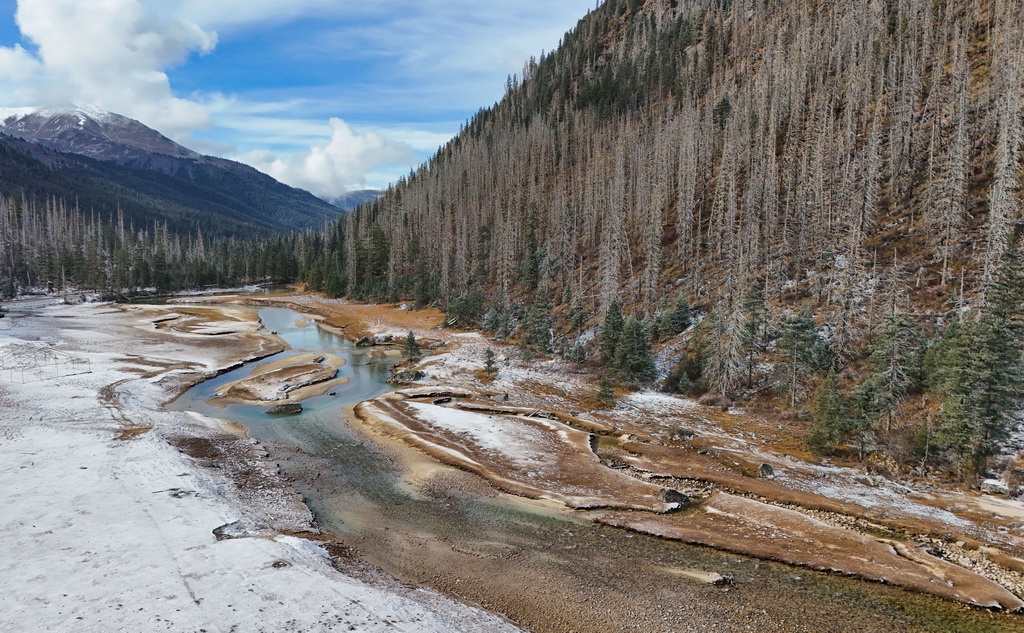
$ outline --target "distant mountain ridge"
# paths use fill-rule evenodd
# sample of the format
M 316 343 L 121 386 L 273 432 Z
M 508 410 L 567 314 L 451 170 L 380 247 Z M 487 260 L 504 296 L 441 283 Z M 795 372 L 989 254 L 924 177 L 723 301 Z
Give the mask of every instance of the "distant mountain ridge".
M 159 219 L 180 230 L 192 230 L 201 224 L 207 232 L 239 235 L 265 231 L 287 231 L 318 227 L 339 215 L 337 208 L 306 191 L 286 185 L 249 166 L 225 159 L 200 155 L 135 120 L 94 107 L 76 107 L 64 109 L 0 109 L 0 150 L 0 181 L 0 193 L 66 197 L 94 211 L 112 213 L 119 208 L 134 221 L 146 223 Z
M 384 193 L 384 190 L 378 189 L 363 189 L 349 192 L 341 196 L 328 200 L 332 204 L 338 208 L 346 211 L 350 211 L 361 205 L 374 201 Z

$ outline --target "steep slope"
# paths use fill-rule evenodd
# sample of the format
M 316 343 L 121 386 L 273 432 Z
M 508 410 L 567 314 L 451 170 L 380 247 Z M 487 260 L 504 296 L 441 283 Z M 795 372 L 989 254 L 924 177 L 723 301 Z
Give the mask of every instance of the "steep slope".
M 555 350 L 581 345 L 579 358 L 596 358 L 595 327 L 614 301 L 647 324 L 643 331 L 665 342 L 658 381 L 666 388 L 769 401 L 798 415 L 809 406 L 818 425 L 836 425 L 815 445 L 825 453 L 855 435 L 864 446 L 887 445 L 904 460 L 939 443 L 950 452 L 958 473 L 973 472 L 1007 440 L 1024 388 L 1020 351 L 999 345 L 1021 329 L 1020 270 L 1011 258 L 1021 226 L 1020 199 L 1022 116 L 1020 52 L 1024 41 L 1024 12 L 1009 0 L 874 0 L 864 3 L 739 0 L 606 0 L 567 34 L 558 50 L 528 61 L 521 77 L 510 77 L 504 99 L 480 113 L 429 162 L 323 236 L 323 255 L 306 268 L 308 281 L 333 293 L 440 300 L 464 323 L 479 323 L 487 308 L 495 308 L 497 328 L 546 353 L 546 314 L 553 316 Z M 694 338 L 663 330 L 660 317 L 681 295 L 705 317 Z M 604 370 L 622 375 L 614 355 L 602 348 Z M 927 340 L 934 342 L 927 366 L 921 361 Z M 859 428 L 841 427 L 859 415 Z
M 451 297 L 480 282 L 497 301 L 523 295 L 525 263 L 553 288 L 570 287 L 596 311 L 618 297 L 641 313 L 654 309 L 667 292 L 681 290 L 695 300 L 735 307 L 752 287 L 762 287 L 771 301 L 812 298 L 820 319 L 834 321 L 870 311 L 871 289 L 895 276 L 912 284 L 916 305 L 937 307 L 963 283 L 967 294 L 975 294 L 1017 228 L 1021 125 L 1020 72 L 1016 57 L 1024 34 L 1018 5 L 1000 0 L 894 0 L 867 4 L 699 0 L 609 0 L 585 18 L 557 50 L 527 64 L 523 78 L 510 78 L 505 99 L 480 113 L 436 157 L 349 221 L 349 264 L 355 289 L 362 281 L 357 246 L 370 240 L 376 226 L 389 238 L 388 291 L 410 293 L 420 264 L 435 275 L 440 296 Z M 842 295 L 854 301 L 848 307 L 832 299 Z
M 173 231 L 189 231 L 200 225 L 211 234 L 241 235 L 269 230 L 280 231 L 319 227 L 340 214 L 336 208 L 303 190 L 289 187 L 250 167 L 229 160 L 199 155 L 132 119 L 93 108 L 75 108 L 70 110 L 0 111 L 0 162 L 0 192 L 7 195 L 56 196 L 78 201 L 79 208 L 112 216 L 119 207 L 136 225 L 149 225 L 155 220 L 167 222 Z

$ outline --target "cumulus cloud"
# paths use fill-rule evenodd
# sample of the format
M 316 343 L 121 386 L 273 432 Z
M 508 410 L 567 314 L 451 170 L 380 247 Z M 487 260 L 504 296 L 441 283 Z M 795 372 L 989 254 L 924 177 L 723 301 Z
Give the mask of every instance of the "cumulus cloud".
M 218 35 L 189 20 L 162 14 L 140 0 L 20 0 L 15 18 L 24 38 L 33 44 L 36 50 L 31 52 L 20 46 L 0 48 L 0 100 L 11 105 L 63 106 L 72 103 L 90 103 L 134 117 L 171 135 L 180 137 L 209 123 L 208 113 L 200 103 L 175 97 L 165 70 L 185 61 L 193 53 L 206 54 L 216 46 Z
M 463 117 L 500 95 L 505 73 L 517 70 L 524 59 L 545 45 L 549 48 L 593 0 L 499 0 L 485 4 L 474 0 L 377 0 L 363 3 L 339 0 L 18 0 L 16 19 L 23 43 L 0 48 L 0 106 L 60 106 L 90 103 L 134 118 L 193 148 L 243 160 L 285 182 L 330 197 L 367 184 L 382 185 L 432 153 L 454 133 Z M 249 73 L 225 95 L 221 87 L 199 84 L 197 93 L 176 93 L 167 74 L 197 56 L 214 53 L 220 39 L 256 47 L 249 58 L 235 53 L 234 62 L 243 59 Z M 287 65 L 340 69 L 334 83 L 327 72 L 287 82 Z M 273 60 L 267 81 L 254 71 L 262 60 Z M 302 26 L 282 38 L 290 21 Z M 352 126 L 339 119 L 325 120 L 342 113 Z M 355 67 L 373 72 L 345 74 Z
M 312 146 L 305 152 L 278 157 L 268 150 L 254 150 L 240 157 L 243 161 L 288 184 L 306 189 L 321 197 L 335 198 L 353 189 L 365 187 L 367 183 L 367 174 L 371 166 L 397 162 L 407 162 L 413 160 L 413 151 L 409 145 L 392 141 L 376 133 L 359 134 L 342 119 L 332 118 L 330 122 L 331 134 L 329 143 Z

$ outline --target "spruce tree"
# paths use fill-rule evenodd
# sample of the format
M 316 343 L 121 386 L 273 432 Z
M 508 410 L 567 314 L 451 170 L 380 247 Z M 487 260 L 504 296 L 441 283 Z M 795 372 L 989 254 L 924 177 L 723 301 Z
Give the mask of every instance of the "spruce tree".
M 499 312 L 493 307 L 485 314 L 482 324 L 482 331 L 486 333 L 494 334 L 498 332 L 501 327 L 501 320 Z
M 613 365 L 616 374 L 626 385 L 637 386 L 647 384 L 653 381 L 657 375 L 655 364 L 651 355 L 650 346 L 644 327 L 636 318 L 631 316 L 625 323 L 617 345 Z
M 786 373 L 786 385 L 790 398 L 790 407 L 795 406 L 797 400 L 805 391 L 805 379 L 822 366 L 825 354 L 820 340 L 817 334 L 811 314 L 805 310 L 796 315 L 782 315 L 780 322 L 781 333 L 778 342 L 778 352 Z
M 422 352 L 413 332 L 409 330 L 403 346 L 403 352 L 407 358 L 414 359 L 420 358 L 422 356 Z
M 568 360 L 576 364 L 581 365 L 586 362 L 587 356 L 585 347 L 581 341 L 577 340 L 573 345 L 569 353 Z
M 808 445 L 816 452 L 820 454 L 831 454 L 849 437 L 849 405 L 840 388 L 837 378 L 833 372 L 829 373 L 817 390 L 811 407 L 813 423 L 811 435 L 807 439 Z
M 547 296 L 547 288 L 543 286 L 537 290 L 531 309 L 526 316 L 526 331 L 528 343 L 540 353 L 548 355 L 551 351 L 551 331 L 552 327 L 550 311 L 551 305 Z
M 872 380 L 885 397 L 881 400 L 882 411 L 887 417 L 887 424 L 891 426 L 894 414 L 905 399 L 919 372 L 917 351 L 919 346 L 918 337 L 913 326 L 903 313 L 893 309 L 886 317 L 885 322 L 876 334 L 868 361 L 872 369 Z
M 746 298 L 743 305 L 743 326 L 740 334 L 744 355 L 744 363 L 746 368 L 748 389 L 753 388 L 753 374 L 757 361 L 757 355 L 762 352 L 764 344 L 764 335 L 767 313 L 764 297 L 759 287 L 755 285 L 751 289 Z
M 483 370 L 489 374 L 493 374 L 497 372 L 498 368 L 494 361 L 496 356 L 494 352 L 491 348 L 487 348 L 484 355 L 485 360 Z
M 588 319 L 590 315 L 583 306 L 581 299 L 578 297 L 573 300 L 570 310 L 570 317 L 572 324 L 572 329 L 579 334 Z
M 596 399 L 600 402 L 603 407 L 607 408 L 613 406 L 615 403 L 616 398 L 611 380 L 606 376 L 602 376 L 599 385 L 599 389 L 596 395 Z
M 872 432 L 876 423 L 887 410 L 888 402 L 888 395 L 879 386 L 876 380 L 869 378 L 854 390 L 850 403 L 851 407 L 848 432 L 848 438 L 857 442 L 860 458 L 864 458 L 866 447 L 872 436 Z
M 954 465 L 962 476 L 977 474 L 983 469 L 985 460 L 996 452 L 1008 434 L 1024 393 L 1024 344 L 1021 339 L 1024 328 L 1024 278 L 1019 255 L 1014 247 L 1005 251 L 989 285 L 987 300 L 978 317 L 971 321 L 951 323 L 952 332 L 940 339 L 936 351 L 930 354 L 931 381 L 944 397 L 942 413 L 937 433 L 940 444 L 951 452 Z
M 605 316 L 600 336 L 600 346 L 601 362 L 606 366 L 612 366 L 614 363 L 617 346 L 624 327 L 624 320 L 621 310 L 621 306 L 618 301 L 613 301 L 609 306 Z
M 665 323 L 667 329 L 666 333 L 667 337 L 672 337 L 682 333 L 691 325 L 692 320 L 690 307 L 685 297 L 680 296 L 672 310 L 668 314 Z

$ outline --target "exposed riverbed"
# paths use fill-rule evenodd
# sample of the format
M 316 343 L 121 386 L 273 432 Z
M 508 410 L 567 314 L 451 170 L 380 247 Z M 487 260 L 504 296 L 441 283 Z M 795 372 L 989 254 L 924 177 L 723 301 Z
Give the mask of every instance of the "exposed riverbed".
M 344 407 L 389 391 L 385 380 L 389 365 L 378 350 L 352 347 L 344 338 L 310 324 L 311 320 L 290 310 L 263 307 L 259 313 L 264 325 L 293 347 L 286 355 L 310 352 L 338 354 L 348 361 L 340 371 L 350 382 L 333 390 L 337 393 L 304 400 L 304 413 L 284 418 L 269 417 L 260 406 L 232 404 L 220 409 L 207 403 L 219 387 L 249 375 L 251 364 L 195 386 L 170 406 L 240 423 L 265 444 L 327 530 L 341 538 L 359 557 L 408 582 L 434 587 L 507 615 L 520 624 L 538 631 L 769 631 L 1010 631 L 1024 628 L 1018 617 L 992 614 L 896 589 L 653 538 L 590 523 L 589 514 L 500 494 L 476 476 L 441 465 L 400 444 L 370 439 L 347 422 Z M 708 572 L 734 577 L 734 586 L 713 586 L 700 580 Z

